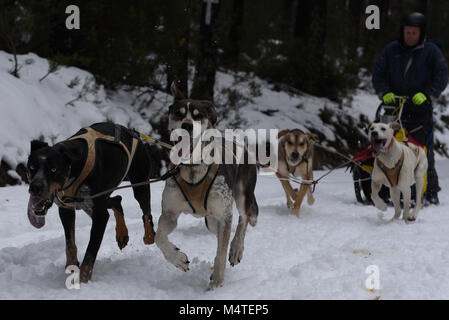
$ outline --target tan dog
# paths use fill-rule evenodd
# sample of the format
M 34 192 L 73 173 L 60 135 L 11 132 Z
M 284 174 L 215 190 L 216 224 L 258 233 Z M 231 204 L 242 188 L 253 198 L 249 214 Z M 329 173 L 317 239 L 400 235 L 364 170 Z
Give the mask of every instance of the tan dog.
M 300 176 L 303 180 L 313 180 L 313 146 L 311 137 L 316 137 L 316 134 L 307 134 L 298 129 L 292 130 L 283 130 L 278 133 L 279 142 L 278 147 L 278 172 L 281 173 L 277 175 L 280 180 L 285 192 L 287 200 L 287 206 L 293 214 L 299 217 L 300 208 L 304 197 L 307 192 L 308 198 L 308 204 L 311 205 L 315 202 L 310 185 L 302 184 L 299 190 L 293 189 L 289 181 L 284 178 L 287 176 L 292 175 L 296 177 Z
M 410 221 L 415 220 L 421 207 L 422 192 L 424 184 L 424 175 L 427 170 L 428 165 L 426 156 L 423 149 L 411 143 L 407 144 L 398 142 L 394 137 L 394 131 L 400 129 L 399 124 L 395 123 L 388 124 L 380 123 L 371 123 L 368 128 L 368 132 L 375 154 L 375 158 L 371 184 L 372 192 L 371 197 L 375 205 L 380 211 L 387 211 L 387 206 L 378 195 L 382 185 L 388 186 L 395 209 L 394 219 L 399 218 L 401 213 L 400 195 L 402 191 L 403 199 L 403 219 Z M 409 217 L 409 213 L 411 194 L 411 187 L 416 181 L 416 204 L 413 211 Z

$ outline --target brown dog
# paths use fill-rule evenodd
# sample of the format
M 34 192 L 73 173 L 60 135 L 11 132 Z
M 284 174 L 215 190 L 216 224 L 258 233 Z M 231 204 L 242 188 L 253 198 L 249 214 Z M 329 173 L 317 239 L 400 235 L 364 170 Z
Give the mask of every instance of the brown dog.
M 317 136 L 314 134 L 305 133 L 298 129 L 291 130 L 283 130 L 278 133 L 278 139 L 280 139 L 278 146 L 278 173 L 277 175 L 280 180 L 285 192 L 287 200 L 287 206 L 293 214 L 299 217 L 300 208 L 304 197 L 307 192 L 308 196 L 308 204 L 311 205 L 315 202 L 311 189 L 311 185 L 301 184 L 300 189 L 293 189 L 289 181 L 285 178 L 291 175 L 296 177 L 300 176 L 303 180 L 313 180 L 313 147 L 312 138 Z

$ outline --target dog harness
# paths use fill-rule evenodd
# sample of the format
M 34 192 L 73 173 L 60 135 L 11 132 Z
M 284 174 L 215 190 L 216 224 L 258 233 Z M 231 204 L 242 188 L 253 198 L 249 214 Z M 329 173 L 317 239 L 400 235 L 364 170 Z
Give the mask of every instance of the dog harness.
M 214 163 L 209 166 L 206 175 L 198 182 L 194 184 L 188 183 L 181 177 L 179 173 L 174 177 L 174 179 L 185 199 L 188 203 L 194 213 L 203 214 L 207 214 L 207 201 L 209 192 L 214 181 L 218 173 L 219 165 Z
M 112 142 L 121 146 L 128 158 L 128 162 L 126 170 L 123 176 L 118 184 L 120 184 L 126 176 L 132 162 L 138 143 L 138 139 L 133 137 L 131 151 L 120 139 L 121 130 L 120 126 L 115 126 L 115 136 L 111 136 L 103 134 L 90 127 L 83 128 L 88 132 L 71 137 L 67 141 L 78 139 L 83 139 L 87 142 L 88 151 L 84 166 L 79 176 L 71 183 L 55 193 L 55 198 L 63 207 L 74 208 L 74 202 L 68 202 L 66 199 L 72 198 L 76 196 L 78 189 L 91 172 L 95 164 L 96 156 L 96 142 L 98 139 Z
M 394 187 L 398 185 L 400 173 L 403 165 L 404 159 L 404 153 L 403 150 L 400 158 L 393 168 L 389 168 L 384 165 L 384 164 L 377 159 L 376 160 L 377 164 L 381 170 L 382 170 L 389 182 L 392 187 Z

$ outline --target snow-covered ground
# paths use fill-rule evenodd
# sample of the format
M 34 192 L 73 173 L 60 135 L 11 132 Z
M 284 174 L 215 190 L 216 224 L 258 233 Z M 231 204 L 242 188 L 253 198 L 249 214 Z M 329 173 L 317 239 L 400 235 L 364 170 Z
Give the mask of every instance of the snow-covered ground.
M 204 221 L 188 216 L 181 216 L 177 229 L 170 237 L 188 255 L 191 262 L 190 271 L 184 274 L 169 264 L 155 245 L 145 246 L 142 241 L 143 229 L 139 207 L 128 188 L 119 192 L 124 198 L 123 203 L 130 236 L 129 245 L 120 252 L 115 241 L 115 223 L 112 215 L 99 253 L 92 281 L 77 290 L 66 290 L 65 245 L 63 230 L 55 206 L 49 210 L 45 227 L 38 231 L 30 225 L 26 216 L 28 198 L 27 185 L 0 188 L 0 299 L 316 299 L 320 298 L 339 299 L 379 299 L 449 298 L 449 253 L 446 249 L 449 230 L 449 196 L 445 192 L 449 187 L 449 160 L 438 158 L 437 166 L 443 191 L 440 195 L 441 206 L 424 208 L 414 224 L 406 224 L 401 221 L 388 222 L 393 215 L 391 207 L 385 216 L 373 207 L 356 203 L 350 174 L 341 170 L 334 171 L 318 185 L 315 193 L 316 203 L 312 206 L 304 205 L 299 219 L 288 213 L 282 188 L 275 176 L 259 176 L 256 191 L 260 212 L 257 227 L 248 229 L 243 262 L 233 268 L 227 267 L 224 286 L 213 291 L 206 292 L 216 248 L 216 238 L 205 229 Z M 63 67 L 40 82 L 48 68 L 48 61 L 31 53 L 20 57 L 20 80 L 8 74 L 12 64 L 12 56 L 0 50 L 0 158 L 13 167 L 27 160 L 30 139 L 40 138 L 51 143 L 67 138 L 81 127 L 100 121 L 113 121 L 154 135 L 148 119 L 158 119 L 165 111 L 172 99 L 166 93 L 158 92 L 149 108 L 140 104 L 147 96 L 136 99 L 136 95 L 143 90 L 110 92 L 90 81 L 92 74 L 74 67 Z M 318 113 L 325 107 L 334 110 L 339 107 L 329 100 L 305 95 L 292 95 L 272 90 L 270 85 L 258 78 L 238 82 L 236 76 L 218 72 L 216 86 L 217 93 L 229 87 L 247 96 L 252 80 L 261 92 L 241 107 L 220 114 L 220 129 L 231 127 L 241 119 L 241 128 L 303 128 L 313 126 L 331 140 L 335 138 L 333 131 L 322 123 Z M 354 96 L 351 114 L 356 120 L 363 113 L 371 120 L 378 105 L 378 98 L 367 90 L 358 90 Z M 89 238 L 90 218 L 80 211 L 77 216 L 76 236 L 78 247 L 78 259 L 82 260 Z M 369 291 L 365 288 L 366 268 L 371 265 L 377 265 L 380 272 L 380 290 Z M 160 214 L 163 183 L 157 183 L 152 186 L 152 208 L 156 225 Z M 446 131 L 436 133 L 438 140 L 449 143 L 449 135 Z M 437 108 L 439 112 L 449 114 L 449 110 Z M 320 176 L 325 171 L 316 171 L 314 176 Z M 238 222 L 235 215 L 233 231 Z M 16 176 L 12 169 L 9 174 Z
M 62 228 L 55 205 L 48 211 L 46 227 L 40 230 L 32 228 L 26 216 L 27 186 L 0 187 L 0 299 L 349 299 L 449 299 L 449 253 L 447 249 L 449 229 L 449 197 L 447 193 L 440 193 L 441 206 L 426 207 L 420 213 L 416 222 L 406 224 L 401 220 L 391 221 L 393 208 L 384 214 L 371 206 L 365 206 L 356 202 L 350 174 L 340 169 L 322 180 L 315 190 L 316 203 L 312 206 L 304 205 L 299 218 L 288 213 L 281 185 L 274 176 L 259 176 L 256 191 L 260 211 L 258 223 L 255 228 L 249 227 L 246 239 L 244 256 L 241 263 L 233 268 L 227 265 L 224 285 L 212 291 L 206 291 L 216 248 L 216 238 L 207 231 L 203 220 L 185 214 L 180 217 L 178 227 L 169 238 L 188 255 L 191 262 L 190 271 L 184 273 L 167 262 L 156 245 L 146 246 L 142 242 L 143 230 L 138 205 L 129 189 L 118 191 L 124 198 L 124 209 L 130 237 L 129 245 L 120 251 L 115 242 L 115 223 L 112 215 L 97 259 L 92 280 L 78 289 L 68 290 L 65 285 L 68 275 L 64 273 L 65 259 L 65 242 Z M 85 213 L 78 211 L 76 229 L 79 260 L 83 257 L 89 237 L 90 219 Z M 367 290 L 364 283 L 369 276 L 365 271 L 371 264 L 379 267 L 380 290 Z M 160 216 L 162 183 L 152 184 L 152 206 L 155 223 Z M 449 160 L 437 161 L 443 190 L 449 189 Z M 237 211 L 234 207 L 233 234 L 236 226 Z M 325 172 L 315 171 L 317 177 Z

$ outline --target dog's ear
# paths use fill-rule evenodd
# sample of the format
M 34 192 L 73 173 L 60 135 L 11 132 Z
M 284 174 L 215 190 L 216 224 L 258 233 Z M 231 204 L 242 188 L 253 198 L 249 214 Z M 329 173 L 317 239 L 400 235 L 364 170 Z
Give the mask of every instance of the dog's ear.
M 176 84 L 176 80 L 174 80 L 171 85 L 170 88 L 171 93 L 174 98 L 175 102 L 177 100 L 184 100 L 185 98 L 185 97 L 182 93 L 178 88 Z
M 214 104 L 210 101 L 206 100 L 202 100 L 201 103 L 203 103 L 207 105 L 208 111 L 207 115 L 209 120 L 212 125 L 213 126 L 215 127 L 217 120 L 217 115 Z
M 31 143 L 31 152 L 33 152 L 42 148 L 47 147 L 48 147 L 48 144 L 45 142 L 44 142 L 37 140 L 32 140 Z
M 318 134 L 312 133 L 309 133 L 305 134 L 309 140 L 311 140 L 317 142 L 319 137 Z
M 390 128 L 394 130 L 394 131 L 398 131 L 402 128 L 401 127 L 400 123 L 396 122 L 393 122 L 389 124 Z
M 74 162 L 79 161 L 82 156 L 82 151 L 77 148 L 71 148 L 63 143 L 59 143 L 58 145 L 57 143 L 57 149 L 59 153 L 61 153 L 68 165 Z
M 367 127 L 366 130 L 368 132 L 373 124 L 375 122 L 370 122 Z
M 278 134 L 278 139 L 279 139 L 290 132 L 290 130 L 288 129 L 283 129 L 285 130 L 281 130 Z

